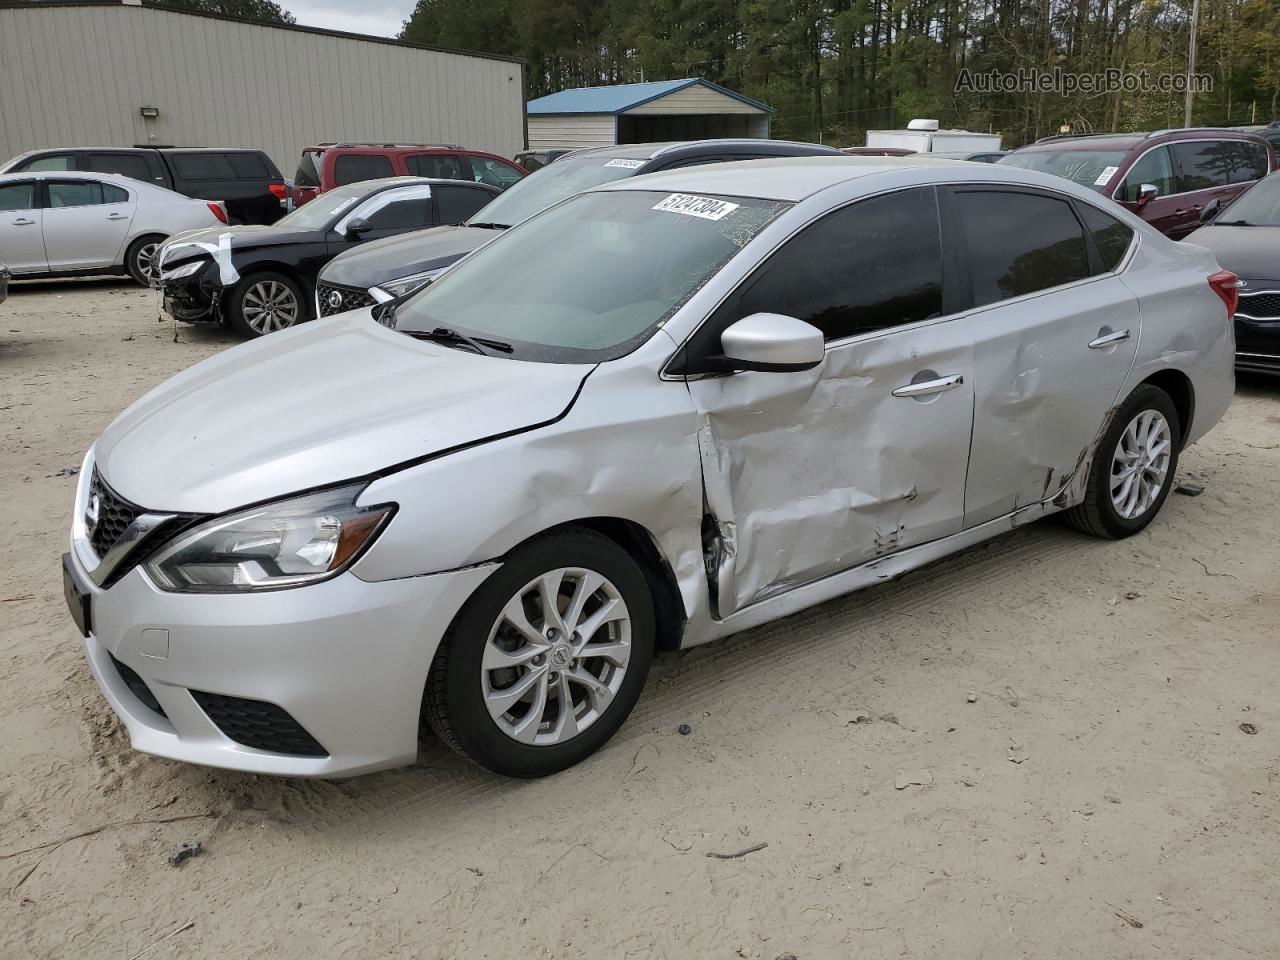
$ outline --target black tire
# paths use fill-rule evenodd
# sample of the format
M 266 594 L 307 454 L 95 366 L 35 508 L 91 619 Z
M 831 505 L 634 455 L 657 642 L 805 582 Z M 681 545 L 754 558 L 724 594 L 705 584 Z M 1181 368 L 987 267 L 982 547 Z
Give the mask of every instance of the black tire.
M 1135 388 L 1117 412 L 1098 447 L 1091 465 L 1084 501 L 1064 512 L 1065 521 L 1082 532 L 1103 538 L 1118 539 L 1130 536 L 1144 529 L 1157 515 L 1174 484 L 1181 444 L 1182 427 L 1176 408 L 1166 392 L 1147 383 Z M 1122 436 L 1132 421 L 1140 414 L 1147 410 L 1155 411 L 1164 417 L 1171 431 L 1169 460 L 1162 487 L 1145 510 L 1132 518 L 1122 516 L 1113 502 L 1111 494 L 1112 465 Z
M 223 298 L 223 312 L 228 324 L 235 333 L 245 339 L 254 339 L 278 329 L 286 329 L 311 319 L 310 303 L 299 284 L 291 277 L 277 271 L 258 271 L 241 278 Z M 292 321 L 267 329 L 259 329 L 254 322 L 255 305 L 264 285 L 279 284 L 292 295 L 296 312 Z
M 452 749 L 496 773 L 521 779 L 552 775 L 581 761 L 601 747 L 622 725 L 638 700 L 652 660 L 655 635 L 653 605 L 644 575 L 635 562 L 617 543 L 587 528 L 569 527 L 533 540 L 508 556 L 500 569 L 484 582 L 461 610 L 442 641 L 425 686 L 422 716 L 433 732 Z M 539 576 L 563 567 L 579 567 L 602 575 L 618 590 L 630 616 L 630 657 L 616 694 L 591 724 L 567 741 L 547 745 L 523 744 L 501 729 L 487 709 L 482 681 L 482 661 L 491 631 L 507 603 Z
M 145 287 L 152 286 L 148 268 L 158 248 L 167 238 L 162 235 L 150 235 L 137 238 L 127 249 L 124 262 L 125 268 L 134 281 Z

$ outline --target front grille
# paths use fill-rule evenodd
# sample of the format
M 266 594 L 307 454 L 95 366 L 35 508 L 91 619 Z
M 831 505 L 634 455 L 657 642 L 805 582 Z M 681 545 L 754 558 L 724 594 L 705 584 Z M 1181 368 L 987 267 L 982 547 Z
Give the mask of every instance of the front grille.
M 161 717 L 167 719 L 165 711 L 143 679 L 130 667 L 109 654 L 114 665 L 126 685 L 138 700 L 147 708 Z
M 91 525 L 89 529 L 90 539 L 95 554 L 101 559 L 117 543 L 134 520 L 146 511 L 116 495 L 102 480 L 95 466 L 90 485 L 88 511 L 91 516 L 96 503 L 97 519 L 95 524 L 86 516 L 86 523 Z
M 1280 319 L 1280 292 L 1261 292 L 1250 294 L 1241 294 L 1238 300 L 1237 313 L 1243 314 L 1250 317 L 1268 319 Z
M 375 299 L 364 290 L 321 283 L 317 283 L 317 297 L 320 316 L 325 317 L 374 305 Z
M 212 721 L 229 739 L 246 746 L 273 753 L 317 757 L 328 756 L 328 752 L 284 709 L 276 705 L 262 701 L 191 690 L 192 696 Z

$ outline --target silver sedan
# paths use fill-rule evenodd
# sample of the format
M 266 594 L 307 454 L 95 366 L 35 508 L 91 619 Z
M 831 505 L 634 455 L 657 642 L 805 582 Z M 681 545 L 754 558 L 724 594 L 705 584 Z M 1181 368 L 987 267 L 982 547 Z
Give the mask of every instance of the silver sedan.
M 1215 425 L 1232 399 L 1234 279 L 1203 249 L 1172 243 L 1123 210 L 1062 179 L 1011 168 L 880 157 L 723 163 L 626 180 L 566 199 L 473 253 L 436 283 L 412 297 L 316 322 L 212 358 L 165 383 L 121 414 L 86 455 L 63 580 L 93 674 L 141 751 L 202 764 L 277 774 L 334 776 L 412 762 L 421 723 L 476 762 L 510 776 L 543 776 L 578 762 L 611 738 L 637 702 L 655 651 L 702 644 L 892 577 L 1052 513 L 1099 537 L 1131 537 L 1152 521 L 1171 490 L 1180 452 Z

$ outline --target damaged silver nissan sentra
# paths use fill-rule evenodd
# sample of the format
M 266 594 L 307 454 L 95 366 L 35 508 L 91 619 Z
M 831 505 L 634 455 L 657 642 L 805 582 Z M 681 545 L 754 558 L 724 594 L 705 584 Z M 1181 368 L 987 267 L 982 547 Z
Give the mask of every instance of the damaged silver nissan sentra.
M 621 726 L 639 696 L 654 650 L 703 643 L 878 582 L 1052 512 L 1101 537 L 1127 537 L 1150 522 L 1170 491 L 1180 451 L 1218 421 L 1232 397 L 1234 280 L 1203 249 L 1174 243 L 1086 188 L 1025 170 L 927 159 L 837 158 L 728 163 L 629 179 L 569 198 L 479 249 L 432 286 L 406 299 L 320 321 L 225 351 L 164 383 L 120 415 L 85 457 L 63 581 L 94 675 L 139 750 L 197 763 L 274 774 L 334 776 L 412 762 L 422 724 L 487 768 L 514 776 L 545 776 L 589 756 Z

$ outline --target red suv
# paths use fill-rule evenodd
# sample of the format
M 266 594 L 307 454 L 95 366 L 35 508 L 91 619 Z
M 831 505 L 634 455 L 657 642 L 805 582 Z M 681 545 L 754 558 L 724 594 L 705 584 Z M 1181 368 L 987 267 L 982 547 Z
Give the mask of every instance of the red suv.
M 1199 226 L 1203 210 L 1210 205 L 1222 206 L 1276 167 L 1276 155 L 1270 143 L 1258 136 L 1230 129 L 1190 128 L 1131 134 L 1103 134 L 1079 137 L 1049 137 L 1006 155 L 998 163 L 1055 174 L 1090 187 L 1122 204 L 1172 239 L 1181 239 Z
M 295 207 L 303 205 L 321 193 L 350 183 L 395 176 L 412 176 L 474 181 L 505 189 L 527 175 L 525 168 L 492 153 L 468 149 L 457 145 L 343 142 L 322 144 L 304 148 L 294 180 L 293 199 Z

